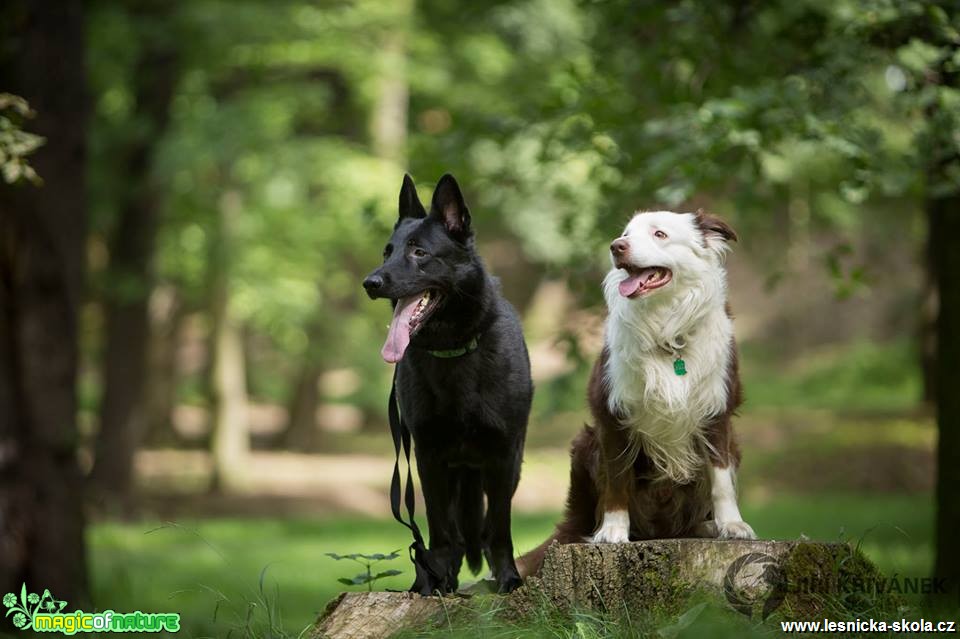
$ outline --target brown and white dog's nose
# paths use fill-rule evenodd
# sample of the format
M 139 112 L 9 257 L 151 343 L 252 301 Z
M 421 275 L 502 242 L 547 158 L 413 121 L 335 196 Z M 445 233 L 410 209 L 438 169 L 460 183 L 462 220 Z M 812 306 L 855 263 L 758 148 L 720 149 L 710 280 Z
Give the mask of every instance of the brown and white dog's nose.
M 624 256 L 629 250 L 629 242 L 624 238 L 618 238 L 612 242 L 610 246 L 610 250 L 614 257 Z

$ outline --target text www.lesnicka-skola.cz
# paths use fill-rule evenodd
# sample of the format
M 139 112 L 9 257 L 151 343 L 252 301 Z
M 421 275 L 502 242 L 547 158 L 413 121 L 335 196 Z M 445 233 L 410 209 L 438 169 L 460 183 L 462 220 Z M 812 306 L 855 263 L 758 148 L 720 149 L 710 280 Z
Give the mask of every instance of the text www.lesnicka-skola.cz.
M 780 621 L 783 632 L 795 632 L 810 633 L 825 632 L 863 632 L 906 633 L 957 633 L 957 623 L 953 621 L 908 620 L 904 619 L 893 621 L 876 620 L 872 619 L 860 620 L 836 621 L 825 619 L 814 621 Z

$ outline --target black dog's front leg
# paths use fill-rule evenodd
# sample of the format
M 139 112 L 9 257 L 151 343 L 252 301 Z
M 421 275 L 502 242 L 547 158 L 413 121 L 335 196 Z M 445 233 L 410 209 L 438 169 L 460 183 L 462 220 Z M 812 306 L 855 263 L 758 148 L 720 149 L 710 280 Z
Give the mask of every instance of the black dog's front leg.
M 522 581 L 514 561 L 511 531 L 511 501 L 519 480 L 520 464 L 519 459 L 508 459 L 498 463 L 493 463 L 484 468 L 484 488 L 488 502 L 488 509 L 484 527 L 483 539 L 487 554 L 487 559 L 498 585 L 498 592 L 509 593 L 521 585 Z
M 429 533 L 429 548 L 435 564 L 440 572 L 440 577 L 426 577 L 423 583 L 416 581 L 411 589 L 424 596 L 434 595 L 436 592 L 445 593 L 455 592 L 458 587 L 458 576 L 463 555 L 463 549 L 459 547 L 457 533 L 453 517 L 452 499 L 456 487 L 451 480 L 451 472 L 447 464 L 432 457 L 428 451 L 423 455 L 417 454 L 417 465 L 426 507 Z

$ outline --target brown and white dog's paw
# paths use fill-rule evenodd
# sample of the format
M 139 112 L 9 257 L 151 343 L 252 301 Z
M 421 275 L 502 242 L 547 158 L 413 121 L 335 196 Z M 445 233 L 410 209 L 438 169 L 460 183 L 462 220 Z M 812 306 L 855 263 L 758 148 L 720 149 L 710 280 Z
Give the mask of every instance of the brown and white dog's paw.
M 717 538 L 722 539 L 756 539 L 757 537 L 751 526 L 744 521 L 739 520 L 733 521 L 716 521 L 717 533 Z
M 623 510 L 617 510 L 604 513 L 603 520 L 598 530 L 590 537 L 585 540 L 591 543 L 627 543 L 629 540 L 629 515 L 627 511 Z

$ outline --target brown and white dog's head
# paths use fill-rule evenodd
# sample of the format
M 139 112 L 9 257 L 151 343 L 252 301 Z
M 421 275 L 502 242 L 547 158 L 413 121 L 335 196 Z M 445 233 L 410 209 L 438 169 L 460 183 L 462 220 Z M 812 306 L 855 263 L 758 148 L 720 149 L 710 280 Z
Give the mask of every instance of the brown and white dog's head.
M 609 307 L 619 298 L 630 300 L 668 298 L 696 289 L 716 287 L 724 288 L 723 257 L 728 248 L 728 242 L 737 240 L 737 235 L 725 221 L 701 211 L 694 213 L 678 213 L 667 211 L 642 212 L 634 215 L 621 236 L 610 244 L 612 268 L 606 279 L 605 290 Z

